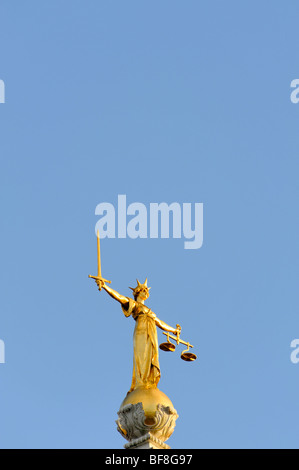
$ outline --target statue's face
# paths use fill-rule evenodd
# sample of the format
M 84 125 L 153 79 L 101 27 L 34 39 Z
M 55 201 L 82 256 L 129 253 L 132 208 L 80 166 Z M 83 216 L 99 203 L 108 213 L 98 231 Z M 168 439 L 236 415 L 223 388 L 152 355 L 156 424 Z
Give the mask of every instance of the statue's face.
M 149 293 L 148 290 L 141 290 L 138 294 L 137 301 L 144 301 L 149 297 Z

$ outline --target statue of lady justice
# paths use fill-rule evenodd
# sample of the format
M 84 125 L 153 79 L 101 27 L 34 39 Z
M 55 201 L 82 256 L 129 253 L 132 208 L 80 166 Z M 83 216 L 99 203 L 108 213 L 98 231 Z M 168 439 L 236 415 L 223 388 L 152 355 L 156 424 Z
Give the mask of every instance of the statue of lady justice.
M 137 279 L 137 286 L 132 288 L 134 299 L 122 295 L 107 285 L 103 279 L 95 279 L 100 291 L 103 288 L 110 296 L 121 304 L 122 310 L 126 317 L 132 316 L 136 323 L 135 326 L 133 340 L 134 355 L 133 364 L 133 374 L 131 387 L 129 393 L 139 387 L 148 389 L 157 387 L 161 375 L 160 370 L 158 354 L 158 343 L 156 326 L 167 332 L 175 334 L 178 338 L 181 330 L 180 325 L 176 325 L 176 328 L 171 327 L 157 317 L 155 313 L 143 303 L 148 299 L 150 287 L 147 286 L 147 278 L 142 285 Z
M 147 286 L 147 278 L 142 285 L 137 279 L 137 286 L 132 289 L 134 299 L 120 294 L 115 290 L 108 286 L 112 282 L 103 278 L 101 274 L 100 247 L 99 232 L 97 238 L 98 266 L 98 276 L 88 276 L 94 279 L 100 291 L 104 289 L 111 297 L 119 302 L 126 317 L 132 316 L 136 323 L 134 331 L 133 342 L 134 351 L 132 384 L 128 393 L 141 388 L 147 390 L 156 388 L 161 376 L 158 351 L 157 326 L 164 331 L 167 336 L 167 343 L 162 343 L 159 347 L 165 351 L 174 351 L 175 345 L 169 341 L 169 337 L 176 341 L 177 344 L 181 343 L 187 345 L 188 349 L 182 352 L 181 358 L 187 361 L 192 361 L 196 359 L 196 355 L 189 352 L 189 347 L 193 346 L 180 339 L 181 326 L 177 324 L 175 329 L 158 318 L 154 312 L 143 303 L 149 298 L 149 291 L 150 287 Z M 172 332 L 175 336 L 170 336 Z

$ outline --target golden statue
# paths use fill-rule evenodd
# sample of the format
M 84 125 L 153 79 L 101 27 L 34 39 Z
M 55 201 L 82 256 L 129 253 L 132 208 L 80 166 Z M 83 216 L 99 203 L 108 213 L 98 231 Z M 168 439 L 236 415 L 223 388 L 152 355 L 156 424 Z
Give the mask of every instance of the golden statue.
M 165 351 L 174 351 L 175 345 L 169 341 L 169 337 L 175 340 L 177 344 L 181 343 L 187 345 L 187 350 L 182 352 L 181 358 L 187 361 L 192 361 L 196 359 L 196 355 L 189 352 L 189 348 L 194 346 L 180 339 L 181 327 L 177 324 L 175 329 L 158 318 L 156 315 L 145 303 L 149 296 L 149 288 L 146 281 L 142 284 L 137 279 L 137 286 L 132 289 L 134 299 L 120 294 L 115 290 L 108 286 L 112 282 L 103 278 L 101 274 L 100 249 L 100 240 L 98 232 L 97 236 L 98 258 L 98 276 L 88 276 L 94 279 L 100 291 L 104 289 L 110 296 L 121 304 L 122 310 L 126 317 L 132 316 L 135 321 L 135 326 L 133 340 L 134 351 L 132 384 L 129 393 L 139 388 L 146 389 L 151 389 L 156 388 L 161 376 L 158 349 L 157 327 L 164 331 L 167 338 L 167 342 L 161 344 L 160 348 Z M 175 336 L 170 335 L 171 332 Z

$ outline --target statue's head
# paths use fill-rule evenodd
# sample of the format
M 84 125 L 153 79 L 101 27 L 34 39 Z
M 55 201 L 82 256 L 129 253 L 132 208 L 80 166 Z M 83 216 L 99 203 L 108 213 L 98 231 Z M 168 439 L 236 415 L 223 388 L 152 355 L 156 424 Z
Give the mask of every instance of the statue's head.
M 130 289 L 132 289 L 135 301 L 145 301 L 149 296 L 149 291 L 150 287 L 147 286 L 147 277 L 145 281 L 142 285 L 137 278 L 137 286 L 134 288 L 130 287 Z

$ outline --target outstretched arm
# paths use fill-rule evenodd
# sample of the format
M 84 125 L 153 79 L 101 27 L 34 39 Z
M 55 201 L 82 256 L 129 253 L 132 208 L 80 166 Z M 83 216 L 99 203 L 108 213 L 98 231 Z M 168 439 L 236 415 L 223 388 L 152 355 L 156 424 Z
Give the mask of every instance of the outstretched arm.
M 167 332 L 173 333 L 175 334 L 180 333 L 181 329 L 180 325 L 176 325 L 177 327 L 178 328 L 174 328 L 170 326 L 158 318 L 156 316 L 155 321 L 156 325 L 161 329 Z
M 118 293 L 118 292 L 106 285 L 104 281 L 97 279 L 95 279 L 100 291 L 103 288 L 111 297 L 119 302 L 123 305 L 128 304 L 129 300 L 128 298 Z

